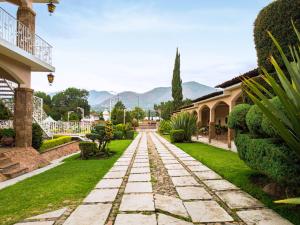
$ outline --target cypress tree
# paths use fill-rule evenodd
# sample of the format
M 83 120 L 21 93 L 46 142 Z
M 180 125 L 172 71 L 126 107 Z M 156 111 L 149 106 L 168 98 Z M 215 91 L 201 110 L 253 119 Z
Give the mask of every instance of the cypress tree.
M 182 81 L 180 77 L 180 55 L 177 47 L 175 62 L 173 73 L 172 84 L 172 95 L 174 102 L 174 108 L 177 109 L 182 105 L 183 96 L 182 91 Z

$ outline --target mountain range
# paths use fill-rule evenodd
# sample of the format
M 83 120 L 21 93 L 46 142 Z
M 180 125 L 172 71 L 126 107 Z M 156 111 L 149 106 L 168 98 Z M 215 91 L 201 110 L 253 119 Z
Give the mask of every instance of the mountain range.
M 160 102 L 167 101 L 172 99 L 171 92 L 171 87 L 158 87 L 143 93 L 139 93 L 128 91 L 122 92 L 114 95 L 107 91 L 100 91 L 92 90 L 90 91 L 88 100 L 93 109 L 102 111 L 105 109 L 109 109 L 110 105 L 110 102 L 112 102 L 112 107 L 116 102 L 117 100 L 121 100 L 126 107 L 127 108 L 134 108 L 135 106 L 139 106 L 144 109 L 152 109 L 155 104 L 159 104 Z M 182 84 L 184 98 L 194 99 L 213 92 L 217 90 L 216 89 L 199 83 L 194 81 L 186 82 Z

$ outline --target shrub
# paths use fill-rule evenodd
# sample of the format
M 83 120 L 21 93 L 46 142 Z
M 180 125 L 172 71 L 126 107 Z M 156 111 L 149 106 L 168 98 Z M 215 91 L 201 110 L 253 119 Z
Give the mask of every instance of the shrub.
M 72 138 L 68 136 L 63 136 L 55 139 L 47 140 L 46 140 L 43 142 L 39 150 L 43 152 L 44 151 L 48 149 L 50 149 L 60 145 L 63 145 L 64 144 L 72 141 Z
M 80 142 L 79 145 L 79 147 L 81 151 L 81 158 L 83 159 L 87 159 L 96 155 L 98 148 L 97 149 L 97 144 L 93 142 Z
M 160 122 L 158 130 L 161 134 L 170 134 L 170 132 L 172 128 L 171 122 L 168 120 L 164 120 L 160 121 Z
M 257 105 L 252 105 L 247 114 L 246 115 L 246 123 L 249 130 L 252 135 L 257 136 L 259 137 L 264 135 L 261 125 L 263 117 L 263 113 L 262 112 Z
M 240 104 L 236 106 L 233 109 L 230 113 L 228 119 L 228 127 L 231 129 L 239 130 L 243 131 L 247 131 L 246 116 L 251 106 L 248 104 Z
M 135 139 L 134 138 L 134 131 L 132 130 L 127 130 L 126 133 L 125 138 L 129 140 Z
M 174 130 L 184 130 L 184 141 L 190 142 L 191 140 L 192 135 L 196 133 L 197 129 L 197 118 L 194 114 L 190 114 L 190 113 L 185 112 L 177 115 L 171 119 L 171 123 L 173 131 Z
M 261 126 L 264 133 L 270 137 L 277 138 L 279 138 L 280 137 L 277 130 L 274 127 L 271 121 L 264 115 L 263 116 L 262 122 Z M 278 97 L 276 97 L 270 100 L 274 107 L 279 110 L 283 112 L 284 110 L 283 106 Z
M 278 42 L 282 45 L 284 52 L 289 52 L 288 46 L 298 44 L 296 35 L 293 31 L 293 29 L 290 21 L 292 18 L 298 28 L 300 24 L 300 0 L 278 0 L 273 2 L 261 10 L 259 14 L 256 19 L 254 27 L 254 37 L 257 54 L 258 62 L 259 67 L 265 67 L 268 71 L 274 70 L 270 63 L 268 59 L 271 54 L 277 59 L 280 66 L 283 67 L 283 62 L 275 46 L 272 41 L 267 34 L 267 31 L 269 31 L 277 38 Z M 292 55 L 288 54 L 289 59 Z
M 14 129 L 10 128 L 3 128 L 5 129 L 1 129 L 0 132 L 0 138 L 5 137 L 10 137 L 14 138 L 15 137 L 15 133 Z
M 170 138 L 172 143 L 177 143 L 184 142 L 185 138 L 185 131 L 181 129 L 179 130 L 171 130 L 170 134 Z
M 120 131 L 124 133 L 126 129 L 126 125 L 122 124 L 117 124 L 116 126 L 115 124 L 115 129 L 116 131 Z
M 32 147 L 38 150 L 39 150 L 42 145 L 43 141 L 43 131 L 38 124 L 34 123 L 32 125 Z
M 284 145 L 274 142 L 274 139 L 252 139 L 249 134 L 237 134 L 235 141 L 237 148 L 239 156 L 248 166 L 257 171 L 268 176 L 277 182 L 292 185 L 300 185 L 300 161 L 297 157 L 294 151 L 291 150 Z
M 123 139 L 124 135 L 125 134 L 121 131 L 114 131 L 113 136 L 113 137 L 115 140 L 119 140 Z

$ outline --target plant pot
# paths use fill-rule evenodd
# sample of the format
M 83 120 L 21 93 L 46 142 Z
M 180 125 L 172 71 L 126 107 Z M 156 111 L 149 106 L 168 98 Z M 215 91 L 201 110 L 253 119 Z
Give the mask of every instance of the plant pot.
M 13 146 L 14 142 L 14 138 L 12 137 L 3 137 L 2 136 L 1 141 L 2 146 L 9 147 Z

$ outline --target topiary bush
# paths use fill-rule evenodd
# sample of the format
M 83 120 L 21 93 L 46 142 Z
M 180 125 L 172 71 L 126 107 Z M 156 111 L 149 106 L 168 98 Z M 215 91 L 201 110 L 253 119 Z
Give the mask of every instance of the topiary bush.
M 34 123 L 32 125 L 32 147 L 36 149 L 37 150 L 39 150 L 42 145 L 43 141 L 43 131 L 38 124 Z
M 257 105 L 252 105 L 247 114 L 246 115 L 246 121 L 247 127 L 252 135 L 257 136 L 257 137 L 264 136 L 261 125 L 263 117 L 263 113 L 262 112 Z
M 268 59 L 271 54 L 277 59 L 280 66 L 283 66 L 283 62 L 281 58 L 277 49 L 267 34 L 267 31 L 270 31 L 279 42 L 281 45 L 285 53 L 288 53 L 288 57 L 291 57 L 288 47 L 290 44 L 295 46 L 298 44 L 296 35 L 293 30 L 291 22 L 291 18 L 295 23 L 296 27 L 300 27 L 300 0 L 278 0 L 273 2 L 261 10 L 261 11 L 257 17 L 254 26 L 254 37 L 257 54 L 258 62 L 259 67 L 265 67 L 269 71 L 273 71 L 274 69 Z
M 171 121 L 167 120 L 162 120 L 161 122 L 160 120 L 158 131 L 160 132 L 158 133 L 165 134 L 170 134 L 171 128 L 172 130 Z
M 124 133 L 121 131 L 114 131 L 113 134 L 113 139 L 118 140 L 122 140 L 124 136 Z
M 279 134 L 278 133 L 274 128 L 270 120 L 264 115 L 262 121 L 261 126 L 263 131 L 267 136 L 275 138 L 280 138 Z M 278 97 L 276 97 L 270 100 L 273 104 L 274 107 L 279 110 L 283 112 L 284 114 L 284 108 Z
M 181 129 L 177 130 L 171 130 L 170 135 L 170 139 L 172 143 L 179 143 L 184 142 L 185 138 L 185 131 Z
M 79 147 L 81 151 L 81 158 L 83 159 L 87 159 L 96 155 L 97 153 L 98 147 L 97 149 L 97 144 L 93 142 L 80 142 L 79 145 Z
M 300 185 L 300 161 L 296 154 L 284 145 L 276 142 L 272 139 L 255 139 L 251 138 L 251 135 L 238 133 L 235 139 L 235 143 L 237 147 L 239 156 L 249 167 L 259 172 L 268 176 L 279 183 L 291 185 Z
M 247 131 L 248 130 L 246 122 L 246 115 L 250 109 L 251 107 L 251 105 L 247 104 L 239 104 L 233 108 L 228 117 L 228 126 L 231 130 L 232 129 L 243 131 Z

